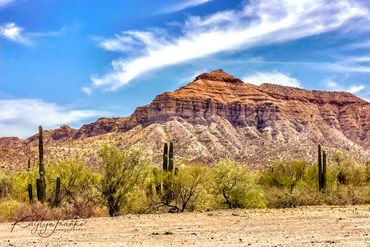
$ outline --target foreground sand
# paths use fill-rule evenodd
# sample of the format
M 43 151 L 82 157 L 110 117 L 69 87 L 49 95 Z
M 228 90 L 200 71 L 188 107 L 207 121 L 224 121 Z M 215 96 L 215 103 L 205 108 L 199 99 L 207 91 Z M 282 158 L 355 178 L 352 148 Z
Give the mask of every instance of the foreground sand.
M 303 207 L 292 209 L 240 210 L 229 210 L 198 213 L 168 214 L 133 215 L 111 218 L 95 218 L 86 220 L 69 221 L 53 222 L 44 222 L 40 225 L 27 226 L 27 222 L 19 222 L 10 233 L 12 227 L 11 223 L 0 223 L 0 246 L 342 246 L 370 246 L 370 204 L 360 206 L 336 207 L 323 206 L 315 207 Z M 48 228 L 45 228 L 45 223 L 48 223 Z

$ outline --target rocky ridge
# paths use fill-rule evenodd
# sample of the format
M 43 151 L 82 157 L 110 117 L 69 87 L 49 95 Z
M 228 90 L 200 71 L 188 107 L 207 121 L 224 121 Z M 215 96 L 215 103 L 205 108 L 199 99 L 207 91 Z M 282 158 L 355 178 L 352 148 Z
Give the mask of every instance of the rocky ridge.
M 211 72 L 199 75 L 189 84 L 173 92 L 166 92 L 159 95 L 148 105 L 137 108 L 131 116 L 110 119 L 102 118 L 93 123 L 84 125 L 78 130 L 65 126 L 55 130 L 46 131 L 45 136 L 50 155 L 54 157 L 64 157 L 79 153 L 94 164 L 96 159 L 96 150 L 102 142 L 115 142 L 123 146 L 137 144 L 142 144 L 156 161 L 160 157 L 161 144 L 166 141 L 174 141 L 177 158 L 183 160 L 197 160 L 209 162 L 225 157 L 230 157 L 257 167 L 264 166 L 276 159 L 301 159 L 314 160 L 316 144 L 320 143 L 329 149 L 336 150 L 344 150 L 354 153 L 361 161 L 370 159 L 370 103 L 349 93 L 341 92 L 313 91 L 271 84 L 253 85 L 232 76 L 221 70 Z M 10 138 L 0 138 L 0 163 L 6 168 L 10 160 L 15 164 L 20 163 L 24 164 L 37 145 L 35 135 L 25 140 Z M 12 150 L 27 149 L 28 145 L 30 151 L 12 153 Z M 21 159 L 14 159 L 13 155 L 18 153 Z

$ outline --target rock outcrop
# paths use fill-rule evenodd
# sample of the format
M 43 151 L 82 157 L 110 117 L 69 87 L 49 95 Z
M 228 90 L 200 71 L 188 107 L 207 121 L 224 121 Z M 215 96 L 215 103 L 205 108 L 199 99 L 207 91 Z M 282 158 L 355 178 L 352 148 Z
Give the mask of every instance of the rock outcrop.
M 320 143 L 329 149 L 350 151 L 358 156 L 360 160 L 370 159 L 370 103 L 349 93 L 341 92 L 313 91 L 271 84 L 253 85 L 232 76 L 221 70 L 211 72 L 199 75 L 195 80 L 173 92 L 166 92 L 159 95 L 149 105 L 137 108 L 131 116 L 111 119 L 104 118 L 75 130 L 67 126 L 46 133 L 47 140 L 54 149 L 72 144 L 76 147 L 80 147 L 79 152 L 92 152 L 89 147 L 104 140 L 113 140 L 123 146 L 141 143 L 155 159 L 160 157 L 161 144 L 165 141 L 175 141 L 177 158 L 185 160 L 200 160 L 208 162 L 224 157 L 231 157 L 255 166 L 263 166 L 276 159 L 301 159 L 314 160 L 316 144 Z M 32 146 L 36 139 L 32 137 L 22 142 Z M 0 147 L 7 147 L 4 143 L 0 141 Z

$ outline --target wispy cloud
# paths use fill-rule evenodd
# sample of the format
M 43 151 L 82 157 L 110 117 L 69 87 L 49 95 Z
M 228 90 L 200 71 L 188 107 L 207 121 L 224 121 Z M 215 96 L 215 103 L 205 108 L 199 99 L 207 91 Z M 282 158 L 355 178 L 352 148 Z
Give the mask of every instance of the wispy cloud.
M 243 77 L 242 80 L 247 83 L 250 83 L 258 85 L 265 83 L 269 83 L 281 85 L 286 86 L 296 87 L 300 87 L 300 85 L 299 80 L 293 77 L 288 74 L 286 74 L 279 72 L 276 71 L 272 72 L 257 72 L 253 74 Z
M 41 32 L 25 32 L 23 28 L 12 22 L 1 25 L 0 26 L 0 38 L 1 36 L 4 38 L 17 43 L 24 45 L 31 46 L 33 43 L 32 39 L 43 37 L 56 37 L 64 34 L 70 29 L 67 27 L 63 27 L 59 30 L 55 31 Z
M 355 94 L 356 94 L 368 88 L 364 85 L 355 85 L 343 86 L 334 81 L 330 80 L 325 80 L 324 83 L 328 89 L 336 91 L 342 91 L 349 92 Z
M 30 45 L 31 43 L 31 41 L 24 36 L 23 28 L 22 28 L 18 26 L 14 23 L 7 23 L 3 25 L 0 25 L 0 36 L 2 36 L 7 39 L 24 45 Z
M 203 17 L 190 17 L 182 26 L 182 35 L 175 37 L 166 37 L 160 36 L 154 32 L 147 32 L 147 37 L 140 37 L 140 45 L 136 50 L 136 54 L 125 53 L 126 47 L 135 46 L 137 30 L 123 33 L 117 38 L 100 41 L 99 46 L 105 49 L 124 52 L 126 57 L 112 61 L 112 70 L 103 76 L 92 76 L 93 87 L 106 87 L 112 90 L 116 90 L 142 74 L 155 69 L 180 63 L 190 60 L 205 57 L 216 53 L 250 48 L 261 45 L 287 41 L 323 33 L 337 29 L 355 18 L 369 19 L 369 10 L 349 0 L 329 2 L 322 0 L 274 0 L 267 2 L 259 0 L 253 0 L 241 10 L 237 11 L 228 10 Z M 107 45 L 106 41 L 119 41 L 124 39 L 124 47 L 112 45 Z M 131 42 L 130 37 L 135 41 Z
M 65 26 L 55 31 L 37 32 L 32 32 L 26 33 L 26 35 L 33 38 L 40 37 L 57 37 L 63 35 L 72 29 L 73 29 L 73 27 L 69 27 Z
M 370 40 L 366 40 L 366 41 L 359 42 L 350 44 L 344 47 L 346 49 L 352 50 L 355 49 L 361 49 L 370 48 Z
M 352 57 L 344 59 L 343 60 L 336 63 L 330 64 L 329 68 L 335 71 L 342 72 L 363 73 L 370 73 L 370 57 L 368 56 L 359 56 L 357 57 Z
M 189 8 L 194 7 L 205 4 L 206 3 L 213 1 L 214 0 L 189 0 L 185 1 L 182 1 L 178 4 L 165 9 L 160 13 L 172 13 L 184 10 Z
M 92 94 L 92 90 L 88 87 L 82 87 L 81 89 L 85 94 L 90 95 Z
M 10 135 L 22 137 L 26 137 L 32 135 L 35 131 L 38 125 L 42 124 L 46 128 L 56 128 L 64 124 L 79 125 L 82 120 L 106 114 L 102 112 L 90 110 L 73 109 L 65 107 L 52 103 L 37 99 L 0 99 L 0 136 L 8 136 Z
M 4 7 L 12 2 L 16 1 L 14 0 L 0 0 L 0 8 Z

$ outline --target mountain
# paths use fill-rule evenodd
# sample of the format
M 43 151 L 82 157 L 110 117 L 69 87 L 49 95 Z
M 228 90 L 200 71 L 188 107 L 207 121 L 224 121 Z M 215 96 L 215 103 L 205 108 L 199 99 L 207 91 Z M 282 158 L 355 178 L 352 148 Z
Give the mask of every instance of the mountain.
M 224 157 L 229 157 L 258 168 L 268 165 L 272 160 L 299 159 L 314 161 L 316 154 L 316 146 L 319 142 L 328 150 L 342 150 L 352 153 L 360 161 L 370 160 L 370 103 L 347 92 L 313 91 L 271 84 L 253 85 L 232 76 L 221 70 L 211 72 L 199 75 L 190 83 L 173 92 L 166 92 L 159 95 L 148 105 L 137 108 L 131 116 L 116 118 L 102 118 L 93 123 L 84 125 L 78 130 L 66 126 L 45 132 L 46 146 L 46 154 L 50 157 L 74 157 L 79 153 L 91 166 L 96 167 L 96 151 L 103 142 L 114 142 L 122 146 L 141 144 L 156 162 L 160 160 L 163 142 L 174 141 L 176 158 L 179 161 L 194 161 L 211 162 Z M 26 166 L 28 157 L 37 157 L 37 134 L 25 140 L 14 138 L 0 138 L 0 166 L 6 169 L 20 169 Z

